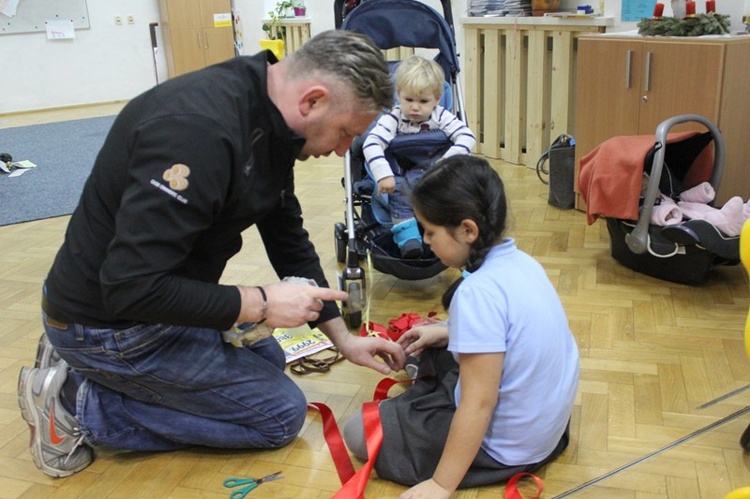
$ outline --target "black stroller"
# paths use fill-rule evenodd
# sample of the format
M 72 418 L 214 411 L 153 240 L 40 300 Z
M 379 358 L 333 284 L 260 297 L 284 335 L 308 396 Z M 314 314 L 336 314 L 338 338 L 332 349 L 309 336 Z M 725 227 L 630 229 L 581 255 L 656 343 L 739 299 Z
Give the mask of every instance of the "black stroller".
M 350 297 L 342 304 L 343 314 L 351 327 L 356 328 L 362 323 L 362 311 L 366 305 L 366 285 L 365 272 L 360 262 L 369 256 L 375 270 L 406 280 L 418 280 L 433 277 L 446 268 L 428 247 L 424 245 L 422 259 L 403 259 L 390 233 L 391 222 L 386 200 L 377 194 L 374 182 L 369 177 L 362 150 L 365 137 L 357 137 L 345 157 L 343 183 L 346 193 L 345 222 L 336 223 L 334 229 L 336 257 L 339 263 L 347 262 L 338 279 L 339 289 L 347 291 Z M 364 1 L 344 16 L 342 9 L 344 5 L 343 0 L 337 0 L 334 6 L 337 27 L 366 34 L 383 50 L 402 47 L 425 49 L 438 53 L 433 57 L 443 68 L 446 78 L 441 105 L 465 121 L 463 100 L 458 79 L 459 66 L 453 29 L 450 0 L 441 0 L 444 16 L 428 5 L 415 0 L 376 0 Z M 410 159 L 414 156 L 439 158 L 449 141 L 441 131 L 410 135 L 399 135 L 390 143 L 388 153 L 397 157 Z M 400 61 L 389 61 L 392 71 Z
M 669 118 L 658 125 L 655 140 L 646 136 L 635 136 L 614 138 L 604 142 L 580 161 L 579 188 L 586 202 L 590 224 L 597 215 L 605 216 L 611 243 L 611 256 L 629 269 L 660 279 L 683 284 L 698 284 L 706 280 L 712 268 L 719 265 L 735 265 L 739 263 L 739 235 L 725 235 L 712 222 L 695 218 L 664 226 L 652 222 L 661 194 L 677 200 L 687 189 L 703 182 L 708 182 L 714 190 L 719 188 L 723 171 L 724 155 L 724 143 L 718 128 L 704 116 L 687 114 Z M 705 132 L 686 132 L 668 137 L 668 132 L 677 124 L 696 122 L 707 128 Z M 633 199 L 636 175 L 639 183 L 644 172 L 649 175 L 642 197 Z M 644 159 L 636 145 L 640 139 L 648 150 Z M 624 156 L 630 156 L 626 161 L 619 161 Z M 627 138 L 627 142 L 615 142 Z

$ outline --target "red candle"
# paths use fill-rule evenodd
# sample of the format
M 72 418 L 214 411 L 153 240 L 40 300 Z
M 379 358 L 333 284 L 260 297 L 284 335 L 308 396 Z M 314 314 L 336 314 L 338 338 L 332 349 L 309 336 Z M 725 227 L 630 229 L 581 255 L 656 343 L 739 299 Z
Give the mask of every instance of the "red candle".
M 715 4 L 715 0 L 707 0 L 706 3 L 706 13 L 715 12 L 716 10 Z
M 695 10 L 696 6 L 694 1 L 688 1 L 690 2 L 686 2 L 686 16 L 694 16 L 695 14 Z
M 664 7 L 664 3 L 656 3 L 654 8 L 653 17 L 654 18 L 661 18 L 663 14 Z M 711 1 L 713 0 L 708 0 Z

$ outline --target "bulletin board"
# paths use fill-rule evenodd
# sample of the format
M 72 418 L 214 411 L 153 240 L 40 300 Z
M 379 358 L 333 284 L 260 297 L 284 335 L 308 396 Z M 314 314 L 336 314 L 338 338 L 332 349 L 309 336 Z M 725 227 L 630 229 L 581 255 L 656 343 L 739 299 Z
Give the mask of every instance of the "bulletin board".
M 13 34 L 46 31 L 45 20 L 56 20 L 69 19 L 73 21 L 74 29 L 90 29 L 90 23 L 86 0 L 0 0 L 0 34 Z M 5 14 L 12 12 L 15 5 L 15 15 L 11 16 Z

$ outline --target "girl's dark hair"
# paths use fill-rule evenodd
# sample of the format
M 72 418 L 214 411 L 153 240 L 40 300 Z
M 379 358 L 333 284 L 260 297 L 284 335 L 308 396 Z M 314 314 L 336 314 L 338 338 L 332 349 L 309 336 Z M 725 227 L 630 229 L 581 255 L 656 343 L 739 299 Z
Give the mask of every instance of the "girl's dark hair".
M 441 161 L 426 173 L 413 189 L 412 194 L 413 206 L 422 218 L 432 224 L 444 227 L 450 230 L 459 227 L 464 219 L 472 220 L 478 225 L 479 236 L 470 249 L 466 270 L 473 272 L 481 266 L 488 252 L 501 238 L 506 228 L 507 204 L 503 183 L 496 171 L 482 158 L 466 155 L 456 155 Z M 447 310 L 454 293 L 464 278 L 460 278 L 450 286 L 443 296 L 442 301 L 443 307 Z

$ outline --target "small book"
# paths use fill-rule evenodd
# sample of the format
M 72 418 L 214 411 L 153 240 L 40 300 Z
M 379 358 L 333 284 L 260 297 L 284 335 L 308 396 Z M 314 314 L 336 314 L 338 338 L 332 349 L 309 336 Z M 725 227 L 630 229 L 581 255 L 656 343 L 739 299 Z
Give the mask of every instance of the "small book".
M 321 331 L 318 328 L 312 329 L 306 324 L 297 328 L 278 328 L 274 330 L 273 335 L 284 351 L 287 363 L 329 348 L 334 346 L 330 339 Z

